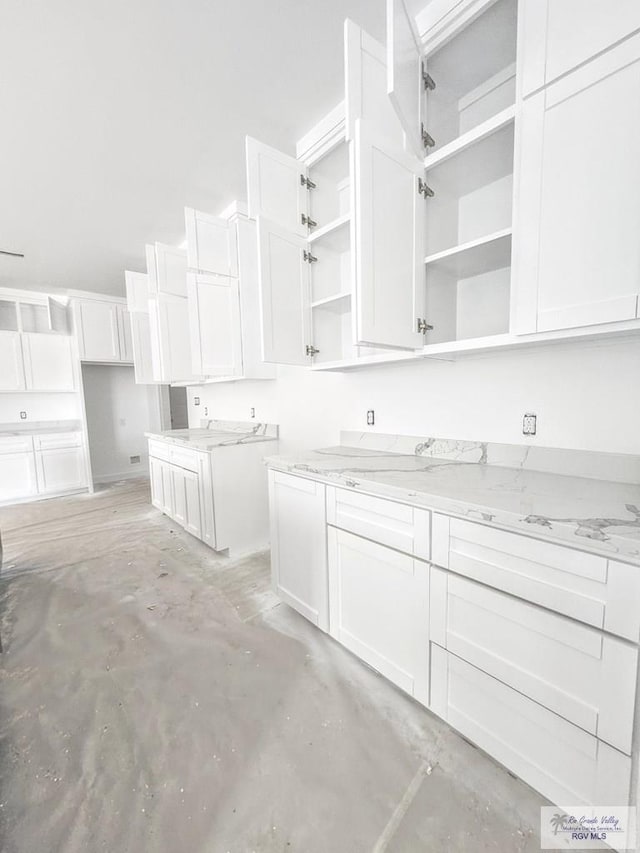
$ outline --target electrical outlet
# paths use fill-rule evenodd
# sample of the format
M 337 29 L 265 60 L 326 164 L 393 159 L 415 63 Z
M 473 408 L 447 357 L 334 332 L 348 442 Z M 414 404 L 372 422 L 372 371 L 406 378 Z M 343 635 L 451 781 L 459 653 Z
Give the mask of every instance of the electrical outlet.
M 204 414 L 206 418 L 208 415 L 208 408 L 206 405 L 204 408 Z
M 198 396 L 194 397 L 194 406 L 200 406 L 200 398 L 201 397 Z
M 524 435 L 536 435 L 537 419 L 536 414 L 530 413 L 525 413 L 523 417 L 523 422 L 522 431 Z
M 27 412 L 25 411 L 20 411 L 19 416 L 20 414 L 20 419 L 24 420 L 27 419 Z
M 250 410 L 250 416 L 253 420 L 255 417 L 255 407 L 251 407 Z
M 369 426 L 373 426 L 375 422 L 375 415 L 374 410 L 368 410 L 367 413 L 367 425 Z

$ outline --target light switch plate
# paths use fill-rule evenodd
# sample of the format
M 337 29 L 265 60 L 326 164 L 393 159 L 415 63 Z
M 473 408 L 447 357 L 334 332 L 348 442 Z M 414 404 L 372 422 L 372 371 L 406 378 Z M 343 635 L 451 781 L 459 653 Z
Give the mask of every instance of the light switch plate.
M 530 413 L 525 413 L 523 417 L 523 422 L 522 431 L 524 435 L 536 435 L 537 419 L 536 414 Z
M 367 425 L 369 426 L 373 426 L 375 422 L 375 414 L 374 410 L 368 410 L 367 413 Z
M 25 411 L 20 411 L 20 419 L 24 419 L 23 420 L 27 419 L 27 412 Z

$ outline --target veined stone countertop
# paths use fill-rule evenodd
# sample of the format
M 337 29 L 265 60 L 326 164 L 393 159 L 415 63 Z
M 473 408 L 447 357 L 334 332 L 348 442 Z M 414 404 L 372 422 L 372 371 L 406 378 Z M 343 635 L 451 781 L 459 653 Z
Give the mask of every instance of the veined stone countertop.
M 564 458 L 563 470 L 580 471 L 580 475 L 532 469 L 526 465 L 528 447 L 517 454 L 513 445 L 491 445 L 442 439 L 381 436 L 372 434 L 342 433 L 342 445 L 291 456 L 266 457 L 271 468 L 423 507 L 497 527 L 518 532 L 640 565 L 640 484 L 627 481 L 639 469 L 639 457 L 552 449 L 536 448 L 540 467 L 548 467 L 555 458 Z M 376 448 L 376 444 L 386 447 L 400 445 L 405 452 Z M 611 480 L 593 474 L 611 470 Z M 414 453 L 407 452 L 413 440 Z M 493 455 L 497 461 L 493 464 L 487 461 Z
M 164 441 L 177 445 L 189 447 L 193 449 L 206 451 L 218 447 L 263 442 L 276 441 L 278 437 L 278 426 L 264 423 L 208 420 L 200 422 L 206 425 L 199 428 L 191 428 L 144 433 L 147 438 Z
M 82 431 L 82 425 L 80 421 L 76 420 L 66 420 L 64 421 L 44 421 L 40 422 L 30 421 L 32 422 L 24 421 L 16 423 L 10 423 L 0 424 L 0 436 L 17 436 Z

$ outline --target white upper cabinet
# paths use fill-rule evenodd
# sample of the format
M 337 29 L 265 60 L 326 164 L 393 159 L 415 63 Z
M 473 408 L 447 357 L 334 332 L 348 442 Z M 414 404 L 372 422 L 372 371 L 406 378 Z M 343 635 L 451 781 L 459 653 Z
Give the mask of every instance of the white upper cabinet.
M 184 383 L 201 381 L 202 377 L 195 374 L 193 367 L 190 334 L 188 300 L 184 297 L 161 294 L 149 299 L 150 330 L 153 373 L 156 381 L 167 383 Z
M 408 11 L 405 0 L 387 0 L 387 91 L 407 138 L 409 145 L 416 155 L 424 157 L 424 83 L 422 71 L 422 51 L 413 16 Z
M 185 208 L 185 216 L 187 247 L 187 260 L 189 269 L 194 270 L 228 276 L 238 276 L 237 249 L 235 227 L 229 220 L 203 213 L 192 208 Z
M 421 236 L 424 228 L 424 200 L 419 191 L 418 181 L 423 172 L 422 164 L 412 154 L 380 145 L 363 122 L 356 125 L 355 158 L 356 186 L 355 199 L 357 272 L 356 277 L 357 335 L 359 343 L 398 348 L 415 349 L 423 345 L 423 334 L 418 328 L 418 321 L 424 319 L 424 268 Z
M 128 313 L 123 302 L 114 300 L 90 299 L 76 299 L 74 312 L 80 356 L 81 360 L 92 362 L 131 363 L 133 359 L 128 324 Z
M 130 313 L 139 312 L 148 313 L 149 286 L 149 279 L 148 274 L 129 271 L 125 271 L 125 281 L 127 304 L 128 309 Z
M 192 354 L 193 365 L 196 373 L 208 376 L 226 376 L 230 377 L 242 375 L 242 352 L 240 310 L 238 279 L 230 276 L 188 273 L 188 300 L 190 319 Z
M 149 274 L 125 271 L 125 276 L 128 312 L 127 321 L 130 326 L 130 343 L 135 373 L 135 380 L 137 384 L 155 384 L 152 359 L 149 308 Z
M 269 220 L 295 234 L 303 236 L 308 234 L 309 230 L 307 210 L 307 188 L 306 184 L 307 172 L 305 166 L 296 159 L 247 136 L 246 145 L 249 216 L 254 219 L 261 217 Z
M 155 267 L 158 292 L 169 295 L 180 296 L 186 296 L 187 252 L 182 249 L 159 243 L 155 243 Z
M 311 346 L 309 274 L 309 264 L 304 260 L 307 249 L 306 239 L 293 233 L 288 229 L 263 218 L 258 218 L 258 234 L 261 308 L 263 328 L 263 357 L 266 362 L 285 364 L 310 364 L 310 352 L 306 348 Z
M 23 348 L 26 383 L 27 390 L 44 391 L 75 391 L 76 385 L 72 346 L 70 337 L 65 335 L 32 333 L 24 333 L 22 344 Z
M 522 55 L 522 91 L 525 96 L 549 83 L 640 29 L 640 4 L 635 0 L 616 0 L 615 4 L 604 3 L 599 0 L 538 0 L 521 3 L 522 25 L 521 51 Z
M 20 333 L 16 331 L 0 331 L 0 364 L 2 368 L 0 372 L 0 391 L 18 391 L 25 390 L 25 379 L 21 339 Z
M 516 332 L 538 332 L 636 319 L 640 289 L 640 254 L 637 247 L 640 230 L 640 160 L 637 151 L 640 134 L 640 34 L 637 34 L 524 101 L 522 116 L 520 168 L 521 174 L 518 204 L 516 300 L 514 323 Z M 593 132 L 595 121 L 603 133 Z

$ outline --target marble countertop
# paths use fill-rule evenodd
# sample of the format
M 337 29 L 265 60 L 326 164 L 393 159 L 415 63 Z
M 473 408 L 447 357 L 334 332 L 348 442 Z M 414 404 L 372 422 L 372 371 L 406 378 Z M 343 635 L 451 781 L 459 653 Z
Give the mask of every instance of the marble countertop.
M 378 450 L 369 447 L 337 446 L 289 457 L 285 456 L 267 457 L 266 464 L 275 469 L 321 480 L 325 482 L 435 510 L 451 515 L 526 534 L 640 565 L 640 484 L 586 477 L 481 462 Z
M 204 421 L 208 425 L 197 428 L 191 428 L 144 433 L 147 438 L 164 441 L 176 445 L 189 447 L 193 449 L 206 451 L 218 447 L 263 442 L 278 441 L 278 426 L 270 424 L 252 422 L 212 421 Z
M 24 421 L 16 423 L 10 423 L 0 424 L 0 436 L 18 436 L 80 431 L 83 428 L 81 422 L 77 420 L 66 420 L 64 421 L 50 421 L 32 422 Z

